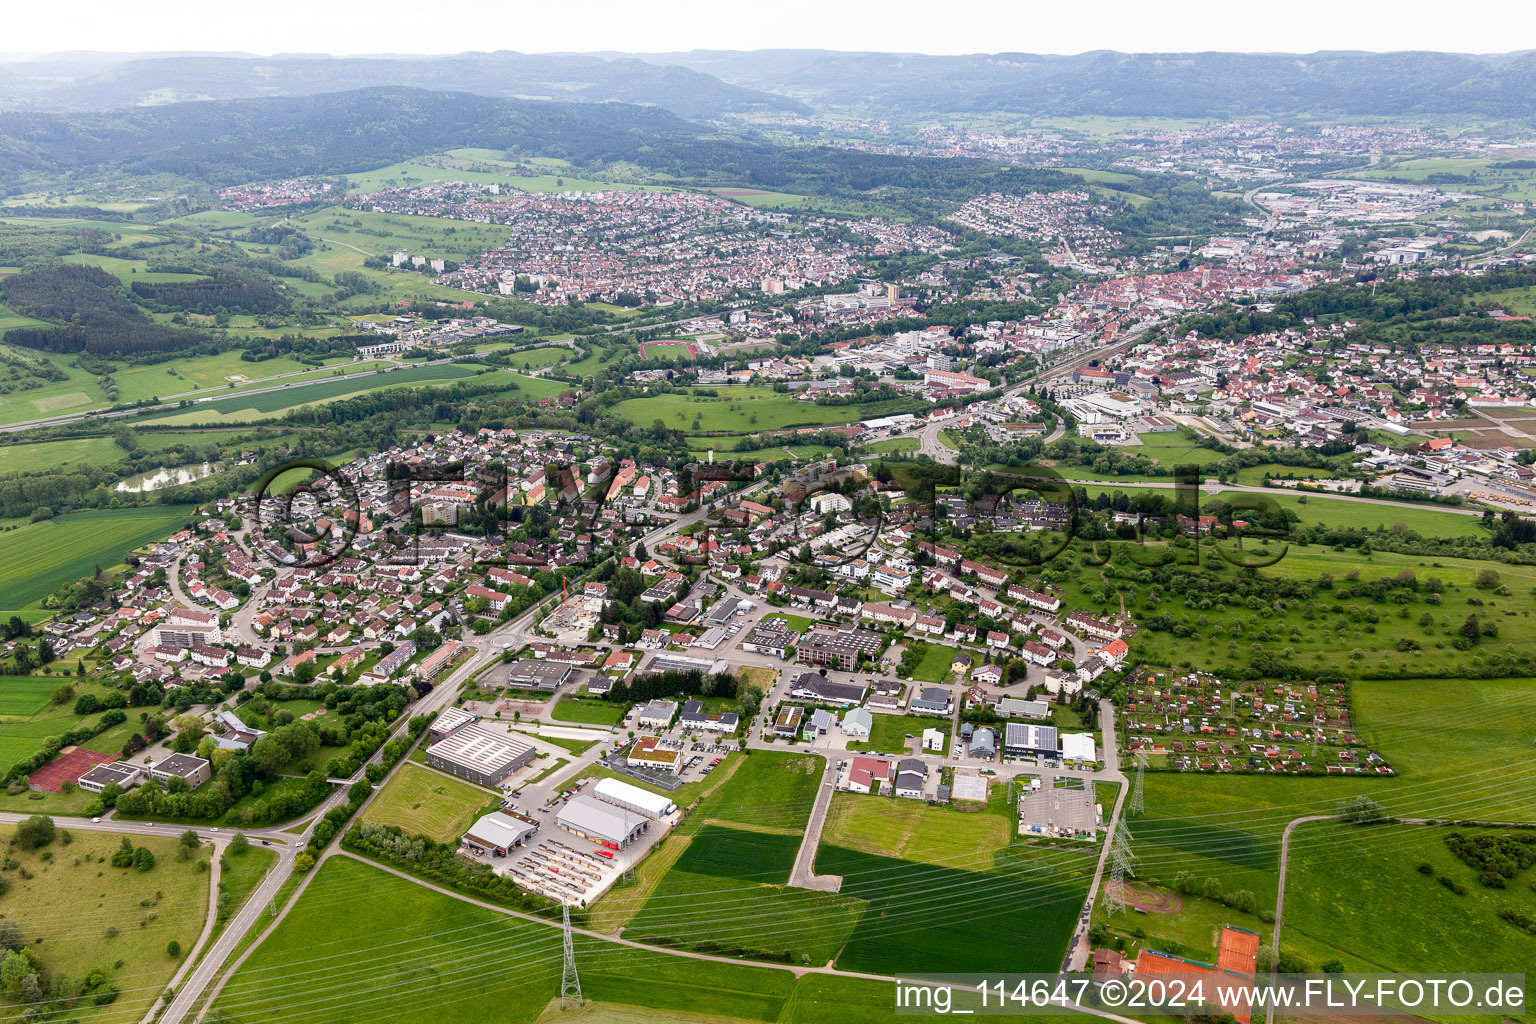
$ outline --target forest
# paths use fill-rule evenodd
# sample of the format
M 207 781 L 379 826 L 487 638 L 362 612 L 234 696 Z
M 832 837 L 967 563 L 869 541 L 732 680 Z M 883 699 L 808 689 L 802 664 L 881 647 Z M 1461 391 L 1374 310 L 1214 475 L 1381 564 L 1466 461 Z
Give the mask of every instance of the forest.
M 156 324 L 131 299 L 115 277 L 99 268 L 72 264 L 58 264 L 23 271 L 0 282 L 0 297 L 18 312 L 43 320 L 61 321 L 60 326 L 11 328 L 4 337 L 9 344 L 55 352 L 84 352 L 98 356 L 119 356 L 153 352 L 186 354 L 210 339 L 202 332 Z

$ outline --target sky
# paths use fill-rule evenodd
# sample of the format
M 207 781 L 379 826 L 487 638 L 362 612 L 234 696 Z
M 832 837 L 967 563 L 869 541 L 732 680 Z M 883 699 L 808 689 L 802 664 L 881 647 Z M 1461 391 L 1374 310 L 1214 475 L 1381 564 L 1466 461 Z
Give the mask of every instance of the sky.
M 1352 49 L 1380 51 L 1415 49 L 1483 53 L 1536 48 L 1536 23 L 1527 0 L 1483 0 L 1459 16 L 1441 0 L 1401 0 L 1385 6 L 1353 0 L 1295 0 L 1267 4 L 1222 0 L 976 0 L 853 2 L 849 0 L 773 0 L 769 3 L 723 3 L 718 0 L 458 0 L 140 0 L 61 0 L 51 4 L 17 3 L 6 14 L 0 50 L 13 55 L 71 50 L 369 54 L 386 53 L 452 53 L 470 50 L 661 52 L 694 49 L 811 48 L 948 54 L 986 52 L 1076 53 L 1096 49 L 1143 52 L 1216 50 L 1282 52 Z

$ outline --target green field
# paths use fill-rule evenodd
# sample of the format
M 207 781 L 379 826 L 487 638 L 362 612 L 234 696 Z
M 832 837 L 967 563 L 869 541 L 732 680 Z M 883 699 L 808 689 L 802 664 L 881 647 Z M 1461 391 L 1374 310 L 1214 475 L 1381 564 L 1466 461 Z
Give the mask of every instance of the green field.
M 1497 917 L 1504 908 L 1536 919 L 1536 870 L 1526 868 L 1503 888 L 1481 886 L 1473 869 L 1454 856 L 1443 840 L 1448 833 L 1476 834 L 1486 830 L 1402 825 L 1363 828 L 1330 822 L 1301 825 L 1293 835 L 1289 860 L 1282 946 L 1314 964 L 1340 956 L 1351 971 L 1527 971 L 1536 961 L 1536 936 Z M 1467 892 L 1460 896 L 1437 881 L 1444 876 L 1462 884 Z M 1426 862 L 1434 871 L 1426 876 L 1417 867 Z M 1464 941 L 1467 935 L 1479 936 L 1475 944 Z
M 3 614 L 35 604 L 61 586 L 88 577 L 98 565 L 108 572 L 135 548 L 169 536 L 184 523 L 191 507 L 170 505 L 77 512 L 34 523 L 24 524 L 0 533 L 0 602 Z
M 564 346 L 543 346 L 509 353 L 508 357 L 513 367 L 524 370 L 537 370 L 565 362 L 576 354 L 572 349 Z
M 211 847 L 204 846 L 188 859 L 179 860 L 175 837 L 133 837 L 134 845 L 148 848 L 156 858 L 153 869 L 111 868 L 106 862 L 120 845 L 117 834 L 76 831 L 67 846 L 60 836 L 41 851 L 23 851 L 13 847 L 10 853 L 20 871 L 7 873 L 10 889 L 0 901 L 0 912 L 21 928 L 27 947 L 48 970 L 65 973 L 78 985 L 92 970 L 103 969 L 121 993 L 113 1003 L 97 1008 L 88 998 L 69 1012 L 80 1020 L 96 1022 L 133 1022 L 143 1015 L 180 961 L 166 954 L 169 941 L 178 941 L 184 957 L 200 934 L 208 910 L 209 880 L 207 869 Z M 0 1008 L 14 1014 L 19 1009 L 9 996 L 0 996 Z
M 327 208 L 295 219 L 294 223 L 314 238 L 356 247 L 388 259 L 395 250 L 404 250 L 412 255 L 460 260 L 494 249 L 506 242 L 510 231 L 500 226 L 425 216 L 416 216 L 334 208 Z
M 840 968 L 876 973 L 994 971 L 1052 972 L 1058 969 L 1094 869 L 1095 849 L 1013 847 L 972 849 L 967 867 L 940 865 L 877 855 L 834 844 L 824 837 L 816 859 L 816 873 L 842 876 L 841 896 L 865 900 L 868 904 L 836 962 Z M 893 798 L 868 797 L 882 803 L 904 803 Z
M 1305 815 L 1334 813 L 1339 801 L 1365 794 L 1395 815 L 1416 818 L 1536 822 L 1530 794 L 1532 736 L 1536 734 L 1536 691 L 1527 680 L 1473 680 L 1453 678 L 1367 681 L 1353 683 L 1360 735 L 1398 767 L 1397 777 L 1290 778 L 1150 772 L 1146 778 L 1146 814 L 1129 818 L 1138 881 L 1168 885 L 1187 872 L 1200 892 L 1213 892 L 1230 901 L 1246 893 L 1258 908 L 1273 908 L 1278 877 L 1280 835 L 1288 821 Z M 1289 883 L 1283 944 L 1316 965 L 1335 957 L 1369 970 L 1407 970 L 1416 936 L 1431 942 L 1438 928 L 1465 928 L 1465 908 L 1488 905 L 1444 891 L 1431 877 L 1423 888 L 1405 888 L 1405 875 L 1421 881 L 1415 866 L 1425 860 L 1438 864 L 1436 874 L 1453 874 L 1438 862 L 1439 834 L 1418 827 L 1364 828 L 1326 824 L 1300 826 L 1293 843 Z M 1418 919 L 1421 906 L 1425 915 L 1441 912 L 1443 925 L 1383 929 L 1381 920 Z M 1497 937 L 1491 926 L 1480 930 L 1496 950 L 1511 951 L 1510 937 Z M 1526 882 L 1518 880 L 1496 899 L 1511 898 Z M 1293 941 L 1293 913 L 1301 916 Z M 1471 882 L 1469 870 L 1452 877 Z M 1413 970 L 1434 966 L 1417 960 Z M 1293 899 L 1306 908 L 1293 912 Z
M 877 441 L 864 446 L 863 451 L 879 454 L 885 454 L 917 451 L 920 446 L 920 438 L 904 437 Z
M 276 850 L 252 845 L 239 854 L 228 848 L 221 858 L 220 899 L 220 912 L 213 938 L 217 936 L 245 903 L 260 884 L 269 869 L 276 863 L 278 855 Z
M 212 1008 L 226 1020 L 245 1024 L 281 1018 L 289 1024 L 362 1024 L 385 1018 L 400 1024 L 434 1024 L 448 1018 L 468 1024 L 531 1024 L 560 989 L 560 933 L 558 928 L 517 919 L 464 903 L 344 857 L 330 859 L 273 934 L 237 972 Z M 585 998 L 600 1003 L 644 1008 L 652 1020 L 791 1021 L 801 1024 L 864 1024 L 889 1017 L 887 985 L 819 974 L 797 979 L 786 970 L 686 959 L 577 934 L 574 947 Z
M 870 738 L 859 742 L 851 741 L 846 745 L 848 750 L 888 753 L 895 754 L 912 752 L 914 744 L 918 743 L 924 728 L 937 727 L 948 733 L 950 723 L 944 719 L 932 719 L 902 715 L 873 714 Z
M 785 887 L 801 840 L 798 835 L 749 831 L 710 825 L 693 833 L 680 857 L 625 930 L 625 935 L 705 951 L 716 949 L 761 959 L 786 953 L 793 962 L 825 963 L 834 958 L 847 940 L 862 910 L 858 902 L 838 895 Z
M 426 383 L 437 383 L 474 376 L 481 368 L 477 364 L 447 363 L 428 366 L 414 366 L 348 379 L 327 379 L 257 394 L 237 394 L 231 397 L 213 399 L 187 408 L 166 410 L 149 414 L 144 419 L 156 422 L 180 424 L 256 421 L 279 418 L 293 409 L 365 392 Z
M 581 698 L 567 695 L 560 698 L 551 709 L 550 717 L 558 721 L 605 726 L 615 725 L 624 718 L 624 705 L 593 698 Z
M 86 466 L 101 466 L 114 464 L 124 459 L 129 454 L 107 437 L 91 437 L 0 446 L 0 473 L 18 472 L 31 473 L 59 471 Z
M 61 680 L 56 677 L 38 676 L 0 676 L 0 717 L 32 717 L 48 706 L 50 696 L 61 684 Z
M 913 671 L 913 680 L 936 683 L 942 682 L 949 677 L 956 653 L 956 648 L 941 644 L 930 644 Z
M 1136 657 L 1150 664 L 1195 663 L 1220 675 L 1246 677 L 1256 643 L 1312 672 L 1335 671 L 1352 677 L 1453 676 L 1472 671 L 1507 673 L 1536 663 L 1536 648 L 1523 622 L 1536 612 L 1536 567 L 1375 551 L 1365 560 L 1354 550 L 1341 551 L 1293 542 L 1280 562 L 1257 571 L 1264 578 L 1313 584 L 1326 574 L 1335 581 L 1333 592 L 1321 591 L 1272 609 L 1261 618 L 1224 588 L 1241 583 L 1240 573 L 1212 553 L 1201 556 L 1203 565 L 1218 567 L 1209 576 L 1209 589 L 1177 595 L 1154 593 L 1157 584 L 1143 580 L 1144 571 L 1123 554 L 1104 570 L 1073 572 L 1077 559 L 1068 553 L 1054 562 L 1046 575 L 1063 587 L 1065 603 L 1097 613 L 1118 612 L 1120 595 L 1132 616 L 1160 618 L 1136 634 Z M 1360 592 L 1346 598 L 1342 592 L 1354 586 L 1350 573 L 1367 582 L 1396 578 L 1400 572 L 1412 572 L 1419 581 L 1439 580 L 1439 600 L 1433 600 L 1422 585 L 1417 600 L 1404 604 Z M 1469 652 L 1456 649 L 1453 642 L 1469 613 L 1498 626 L 1499 636 L 1483 636 Z M 1511 594 L 1502 596 L 1474 588 L 1474 575 L 1491 567 Z M 1113 588 L 1108 595 L 1097 575 L 1102 571 Z M 1151 549 L 1143 558 L 1158 557 Z
M 398 826 L 410 834 L 419 834 L 441 843 L 454 843 L 489 806 L 498 803 L 494 794 L 422 767 L 407 763 L 401 766 L 365 810 L 363 820 L 378 824 Z
M 719 398 L 694 394 L 667 394 L 625 400 L 612 407 L 613 412 L 640 426 L 648 427 L 658 419 L 667 427 L 694 433 L 713 431 L 744 433 L 795 426 L 843 424 L 857 419 L 881 416 L 905 410 L 910 403 L 900 398 L 854 406 L 826 406 L 800 401 L 766 387 L 721 388 Z

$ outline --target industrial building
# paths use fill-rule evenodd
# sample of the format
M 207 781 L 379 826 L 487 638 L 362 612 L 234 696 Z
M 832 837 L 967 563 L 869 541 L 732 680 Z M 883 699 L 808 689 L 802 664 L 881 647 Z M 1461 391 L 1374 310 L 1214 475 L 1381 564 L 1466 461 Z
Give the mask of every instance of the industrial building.
M 459 728 L 477 721 L 479 716 L 460 707 L 450 706 L 442 711 L 429 726 L 427 740 L 429 745 L 442 740 Z
M 654 819 L 659 819 L 673 813 L 676 808 L 672 800 L 662 795 L 652 793 L 616 779 L 606 778 L 598 780 L 592 794 L 600 800 Z
M 1055 757 L 1058 753 L 1056 727 L 1015 722 L 1006 724 L 1004 740 L 1004 755 L 1008 757 Z
M 538 831 L 538 824 L 498 811 L 486 815 L 477 820 L 460 840 L 461 847 L 468 852 L 482 856 L 502 857 L 528 839 Z
M 535 751 L 531 745 L 505 734 L 496 733 L 475 722 L 461 726 L 426 750 L 427 763 L 433 767 L 486 787 L 496 787 L 508 776 L 534 759 Z
M 571 799 L 561 808 L 556 817 L 557 824 L 570 833 L 614 849 L 625 849 L 649 829 L 652 819 L 645 815 L 591 796 L 582 795 Z

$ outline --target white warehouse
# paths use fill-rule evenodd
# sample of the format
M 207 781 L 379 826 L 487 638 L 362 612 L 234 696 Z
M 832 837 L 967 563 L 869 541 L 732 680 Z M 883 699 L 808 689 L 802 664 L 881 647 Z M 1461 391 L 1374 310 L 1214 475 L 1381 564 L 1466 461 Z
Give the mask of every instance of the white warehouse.
M 597 782 L 593 790 L 593 795 L 604 802 L 656 819 L 672 814 L 675 810 L 675 803 L 665 796 L 652 793 L 616 779 L 604 778 Z

